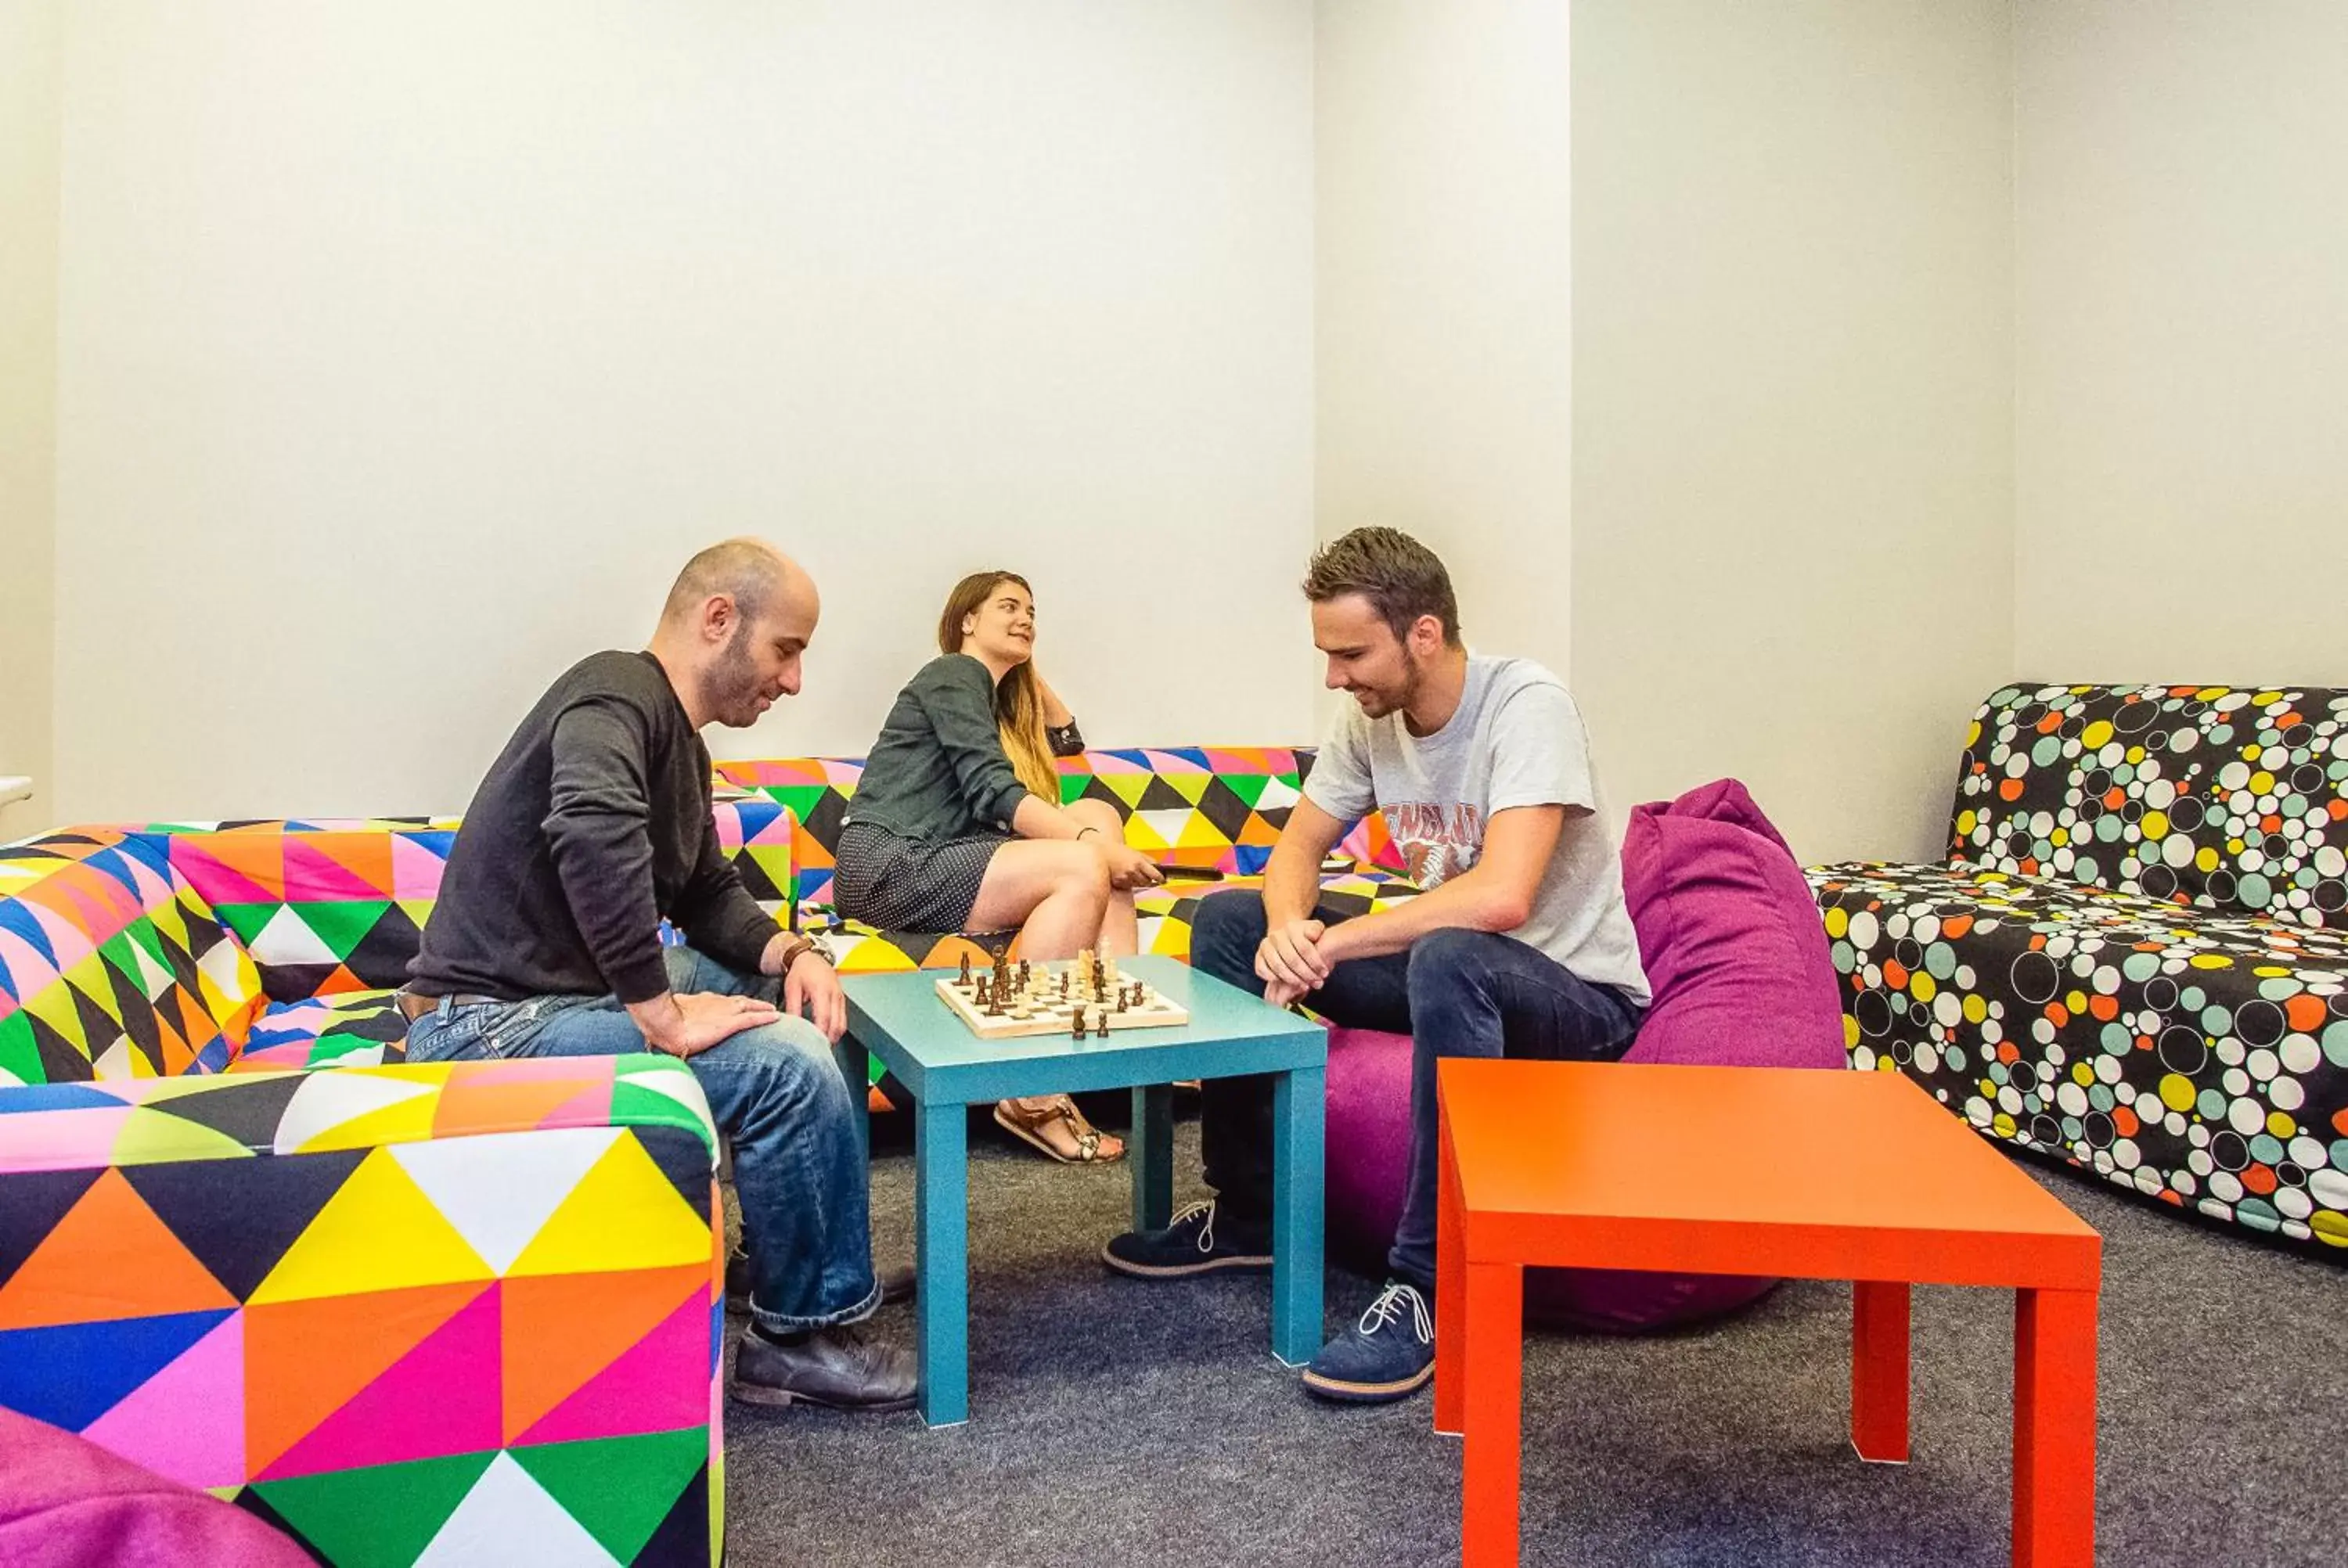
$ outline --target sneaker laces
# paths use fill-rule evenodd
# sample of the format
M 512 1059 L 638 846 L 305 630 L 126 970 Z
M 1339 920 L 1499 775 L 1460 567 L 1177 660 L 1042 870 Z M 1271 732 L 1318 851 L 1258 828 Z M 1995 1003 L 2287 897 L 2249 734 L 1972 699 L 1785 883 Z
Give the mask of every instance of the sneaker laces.
M 1169 1230 L 1178 1230 L 1193 1219 L 1203 1216 L 1204 1220 L 1196 1242 L 1197 1249 L 1203 1254 L 1211 1252 L 1213 1245 L 1213 1226 L 1216 1204 L 1212 1199 L 1193 1202 L 1174 1214 L 1169 1223 Z
M 1406 1297 L 1418 1340 L 1422 1343 L 1432 1342 L 1432 1327 L 1424 1297 L 1415 1286 L 1400 1282 L 1389 1282 L 1363 1313 L 1357 1323 L 1357 1330 L 1365 1338 L 1373 1336 L 1395 1323 L 1400 1318 Z

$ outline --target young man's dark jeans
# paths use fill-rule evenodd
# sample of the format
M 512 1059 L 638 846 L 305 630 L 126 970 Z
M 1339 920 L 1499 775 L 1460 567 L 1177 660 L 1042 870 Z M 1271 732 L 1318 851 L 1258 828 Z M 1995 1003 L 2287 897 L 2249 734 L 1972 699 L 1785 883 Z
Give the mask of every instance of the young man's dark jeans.
M 1414 1038 L 1411 1146 L 1406 1201 L 1388 1263 L 1393 1275 L 1431 1294 L 1434 1281 L 1437 1143 L 1434 1064 L 1439 1055 L 1613 1061 L 1632 1044 L 1642 1010 L 1614 988 L 1585 982 L 1542 953 L 1509 937 L 1462 928 L 1443 928 L 1423 937 L 1406 953 L 1342 962 L 1304 1004 L 1338 1025 L 1410 1034 Z M 1203 1083 L 1201 1139 L 1205 1179 L 1219 1195 L 1219 1221 L 1236 1228 L 1268 1225 L 1272 1210 L 1271 1078 L 1210 1078 Z M 1261 894 L 1234 888 L 1203 899 L 1193 922 L 1191 962 L 1196 969 L 1260 996 L 1266 988 L 1254 970 L 1254 957 L 1268 927 Z M 1323 906 L 1313 917 L 1333 926 L 1345 917 Z

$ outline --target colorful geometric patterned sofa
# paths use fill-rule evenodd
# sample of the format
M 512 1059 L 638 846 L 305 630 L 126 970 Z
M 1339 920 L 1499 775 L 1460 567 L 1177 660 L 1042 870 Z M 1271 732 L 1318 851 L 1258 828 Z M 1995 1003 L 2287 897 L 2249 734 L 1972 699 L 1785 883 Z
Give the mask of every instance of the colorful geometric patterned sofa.
M 1186 746 L 1163 748 L 1096 749 L 1059 760 L 1063 802 L 1091 798 L 1107 801 L 1124 816 L 1126 842 L 1164 865 L 1214 868 L 1225 874 L 1222 881 L 1172 880 L 1137 897 L 1141 951 L 1189 958 L 1190 921 L 1200 897 L 1222 887 L 1255 886 L 1313 762 L 1310 748 Z M 789 820 L 761 835 L 770 856 L 782 845 L 798 928 L 820 937 L 844 973 L 955 967 L 965 953 L 981 962 L 1014 943 L 1006 937 L 879 930 L 841 917 L 832 904 L 833 866 L 841 821 L 862 774 L 862 760 L 851 758 L 775 758 L 718 763 L 720 781 L 784 807 Z M 1323 872 L 1323 897 L 1351 914 L 1385 907 L 1414 894 L 1382 817 L 1375 814 L 1352 827 Z
M 0 1403 L 253 1512 L 330 1562 L 546 1561 L 708 1564 L 721 1543 L 723 1489 L 716 1377 L 723 1332 L 715 1131 L 691 1071 L 662 1056 L 405 1065 L 380 1024 L 381 927 L 422 917 L 405 896 L 433 828 L 418 825 L 271 825 L 180 833 L 83 829 L 0 849 Z
M 2151 1198 L 2268 1234 L 2348 1250 L 2348 691 L 2292 688 L 2044 686 L 2001 689 L 1978 710 L 1962 763 L 1947 865 L 1841 864 L 1810 870 L 1843 984 L 1850 1065 L 1908 1073 L 1989 1136 L 2066 1161 Z

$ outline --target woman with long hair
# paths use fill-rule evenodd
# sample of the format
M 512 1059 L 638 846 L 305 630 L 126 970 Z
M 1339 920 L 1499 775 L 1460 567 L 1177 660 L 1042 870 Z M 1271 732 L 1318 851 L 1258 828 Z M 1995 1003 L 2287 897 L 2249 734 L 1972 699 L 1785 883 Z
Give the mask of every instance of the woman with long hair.
M 1029 583 L 1016 573 L 996 570 L 966 576 L 949 595 L 937 630 L 940 652 L 902 688 L 870 753 L 838 838 L 835 896 L 839 913 L 885 930 L 1020 934 L 1023 954 L 1036 961 L 1067 959 L 1087 948 L 1107 958 L 1132 955 L 1138 948 L 1134 890 L 1163 880 L 1156 863 L 1126 845 L 1116 807 L 1094 799 L 1062 805 L 1054 756 L 1081 753 L 1084 743 L 1073 716 L 1034 664 L 1035 610 Z M 1123 1143 L 1093 1128 L 1067 1095 L 1001 1101 L 994 1116 L 1009 1132 L 1063 1163 L 1097 1163 L 1123 1157 Z

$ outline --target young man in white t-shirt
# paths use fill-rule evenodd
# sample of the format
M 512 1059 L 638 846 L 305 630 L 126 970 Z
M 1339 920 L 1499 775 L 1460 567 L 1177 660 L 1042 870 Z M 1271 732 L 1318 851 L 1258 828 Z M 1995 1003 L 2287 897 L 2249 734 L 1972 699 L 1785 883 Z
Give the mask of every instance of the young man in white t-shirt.
M 1193 927 L 1193 966 L 1282 1005 L 1302 1000 L 1337 1024 L 1413 1033 L 1412 1142 L 1407 1191 L 1384 1289 L 1353 1326 L 1327 1345 L 1304 1373 L 1307 1389 L 1324 1399 L 1377 1402 L 1408 1396 L 1431 1377 L 1437 1141 L 1434 1062 L 1438 1054 L 1615 1061 L 1630 1048 L 1649 994 L 1579 710 L 1555 675 L 1527 661 L 1469 654 L 1460 638 L 1455 596 L 1441 560 L 1407 534 L 1375 528 L 1356 529 L 1315 553 L 1303 585 L 1329 685 L 1355 699 L 1336 722 L 1271 857 L 1261 893 L 1232 889 L 1202 901 Z M 1160 1278 L 1271 1265 L 1271 1080 L 1207 1080 L 1200 1132 L 1205 1177 L 1219 1197 L 1183 1210 L 1165 1230 L 1126 1233 L 1107 1245 L 1104 1260 L 1125 1274 Z M 1318 905 L 1320 865 L 1350 824 L 1381 809 L 1422 894 L 1387 911 L 1346 918 Z

